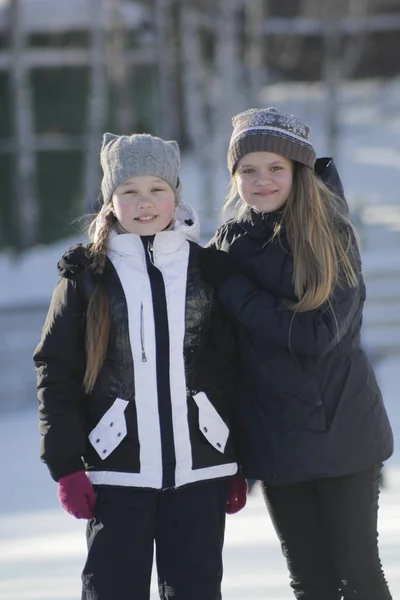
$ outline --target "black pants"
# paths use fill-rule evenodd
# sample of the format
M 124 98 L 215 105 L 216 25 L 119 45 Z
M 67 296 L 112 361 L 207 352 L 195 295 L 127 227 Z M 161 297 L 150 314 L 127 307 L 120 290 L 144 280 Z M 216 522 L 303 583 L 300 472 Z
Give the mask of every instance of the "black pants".
M 296 598 L 306 600 L 356 600 L 390 600 L 391 596 L 383 573 L 378 550 L 377 518 L 380 474 L 380 467 L 342 477 L 322 479 L 295 485 L 279 486 L 263 484 L 263 491 L 268 509 L 282 546 L 282 550 L 287 562 L 291 578 L 291 584 Z
M 225 509 L 228 492 L 228 480 L 214 481 L 210 480 L 175 490 L 161 491 L 146 491 L 129 488 L 106 486 L 97 486 L 96 518 L 88 522 L 87 530 L 88 556 L 82 575 L 83 588 L 82 600 L 149 600 L 154 545 L 155 541 L 160 599 L 165 600 L 221 600 L 222 554 L 225 525 Z

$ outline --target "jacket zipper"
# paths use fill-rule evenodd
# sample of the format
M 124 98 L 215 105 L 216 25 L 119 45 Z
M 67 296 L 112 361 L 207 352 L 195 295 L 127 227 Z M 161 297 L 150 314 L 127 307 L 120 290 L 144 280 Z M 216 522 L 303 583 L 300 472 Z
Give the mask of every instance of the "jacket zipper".
M 151 243 L 149 243 L 148 246 L 148 252 L 150 260 L 154 267 L 155 266 L 156 266 L 154 262 L 154 249 Z
M 142 358 L 142 362 L 147 362 L 147 359 L 145 351 L 145 343 L 144 326 L 143 307 L 143 303 L 141 303 L 140 318 L 140 332 L 141 344 Z
M 145 350 L 145 335 L 144 326 L 143 307 L 143 303 L 141 303 L 140 322 L 140 328 L 141 346 L 142 358 L 142 362 L 147 362 L 147 358 Z M 152 245 L 150 242 L 147 247 L 148 254 L 151 262 L 155 267 L 154 260 L 154 253 L 153 255 L 154 250 Z

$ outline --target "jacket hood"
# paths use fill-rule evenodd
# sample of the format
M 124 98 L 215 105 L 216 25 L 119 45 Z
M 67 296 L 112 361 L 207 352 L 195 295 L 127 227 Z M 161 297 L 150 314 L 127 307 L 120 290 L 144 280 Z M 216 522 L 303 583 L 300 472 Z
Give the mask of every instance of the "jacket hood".
M 349 207 L 345 198 L 343 186 L 333 158 L 328 157 L 317 158 L 314 169 L 315 173 L 319 178 L 338 198 L 342 200 L 342 209 L 344 214 L 348 217 L 349 211 Z
M 200 241 L 200 224 L 198 215 L 194 208 L 181 202 L 176 209 L 175 218 L 174 231 L 180 231 L 184 235 L 187 240 L 197 243 Z

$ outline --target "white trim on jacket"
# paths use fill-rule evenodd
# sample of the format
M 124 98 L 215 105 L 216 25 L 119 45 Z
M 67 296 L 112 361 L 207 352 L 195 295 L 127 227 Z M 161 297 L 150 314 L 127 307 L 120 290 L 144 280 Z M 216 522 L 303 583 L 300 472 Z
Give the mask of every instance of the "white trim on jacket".
M 133 473 L 101 471 L 90 471 L 88 475 L 92 483 L 162 489 L 162 465 L 161 440 L 158 406 L 155 329 L 154 324 L 152 294 L 147 270 L 144 246 L 139 236 L 134 234 L 115 234 L 110 237 L 108 255 L 114 266 L 122 284 L 127 302 L 130 341 L 134 363 L 135 397 L 140 448 L 140 473 Z M 176 460 L 175 481 L 176 487 L 197 481 L 233 475 L 237 470 L 237 463 L 230 463 L 193 470 L 190 434 L 187 413 L 187 400 L 184 357 L 185 318 L 187 273 L 190 248 L 189 239 L 198 238 L 197 216 L 191 211 L 192 226 L 178 222 L 173 231 L 160 232 L 154 237 L 152 257 L 153 263 L 162 273 L 166 295 L 169 330 L 170 368 L 170 384 L 173 430 Z M 221 424 L 216 423 L 216 429 L 226 427 L 220 418 Z

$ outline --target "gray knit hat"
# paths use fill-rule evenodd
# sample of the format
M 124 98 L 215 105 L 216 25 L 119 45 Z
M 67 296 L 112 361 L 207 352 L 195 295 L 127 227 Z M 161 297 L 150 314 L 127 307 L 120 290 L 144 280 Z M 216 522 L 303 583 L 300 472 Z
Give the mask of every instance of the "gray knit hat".
M 237 115 L 232 119 L 233 131 L 230 141 L 227 159 L 231 176 L 235 173 L 238 161 L 247 154 L 252 152 L 265 151 L 275 153 L 313 168 L 317 156 L 310 141 L 310 128 L 293 115 L 281 113 L 274 107 L 263 109 L 250 109 Z
M 180 199 L 181 186 L 179 177 L 180 159 L 179 145 L 174 141 L 166 141 L 148 134 L 134 134 L 130 136 L 121 136 L 108 133 L 104 133 L 100 156 L 100 160 L 103 171 L 103 177 L 101 186 L 104 203 L 110 202 L 114 191 L 119 184 L 132 177 L 143 175 L 151 175 L 164 179 L 175 192 L 178 203 Z

